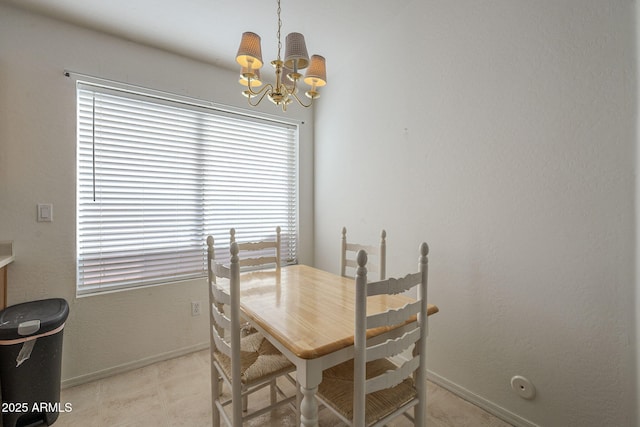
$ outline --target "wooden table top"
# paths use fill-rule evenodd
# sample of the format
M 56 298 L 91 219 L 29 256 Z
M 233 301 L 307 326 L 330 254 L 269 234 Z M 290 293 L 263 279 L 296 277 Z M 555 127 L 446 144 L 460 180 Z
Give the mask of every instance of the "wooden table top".
M 240 277 L 241 299 L 242 310 L 254 322 L 279 341 L 296 356 L 305 359 L 316 358 L 352 345 L 354 333 L 355 280 L 303 265 L 293 265 L 282 268 L 278 279 L 274 270 L 259 271 L 242 273 Z M 372 314 L 388 308 L 398 308 L 413 300 L 409 297 L 402 295 L 378 296 L 368 298 L 367 311 Z M 428 310 L 429 315 L 438 312 L 438 307 L 430 304 Z

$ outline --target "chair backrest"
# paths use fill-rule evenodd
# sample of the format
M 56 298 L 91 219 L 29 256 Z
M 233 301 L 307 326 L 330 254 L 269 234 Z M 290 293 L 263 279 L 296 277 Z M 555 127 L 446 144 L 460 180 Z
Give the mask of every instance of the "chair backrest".
M 416 425 L 424 425 L 424 411 L 422 407 L 426 401 L 426 339 L 428 331 L 427 303 L 428 247 L 426 243 L 420 245 L 419 272 L 409 274 L 402 278 L 392 278 L 375 282 L 367 282 L 367 253 L 363 249 L 357 253 L 358 267 L 356 277 L 356 322 L 354 340 L 355 349 L 354 364 L 354 426 L 364 425 L 366 395 L 384 389 L 394 387 L 407 378 L 413 376 L 417 393 L 415 415 L 417 419 Z M 391 309 L 381 313 L 367 315 L 367 296 L 398 294 L 417 287 L 417 298 L 415 302 L 409 303 L 398 309 Z M 366 379 L 366 363 L 372 361 L 397 355 L 411 348 L 414 344 L 413 358 L 397 368 Z M 368 329 L 402 324 L 415 319 L 409 326 L 409 330 L 399 337 L 390 339 L 385 342 L 371 345 L 367 341 L 366 334 Z
M 275 240 L 265 240 L 249 242 L 237 243 L 237 247 L 241 255 L 238 263 L 241 268 L 257 268 L 269 265 L 275 265 L 276 270 L 280 271 L 281 265 L 281 228 L 278 226 L 275 231 Z M 236 242 L 236 229 L 230 228 L 230 243 Z
M 238 245 L 234 241 L 230 246 L 230 263 L 228 267 L 215 262 L 214 243 L 213 236 L 207 237 L 209 305 L 211 339 L 210 339 L 212 351 L 219 351 L 231 359 L 231 378 L 241 379 L 241 364 L 233 362 L 241 360 L 241 337 L 239 268 Z M 242 390 L 240 381 L 232 381 L 232 396 L 233 402 L 240 402 Z M 241 423 L 241 405 L 234 405 L 233 424 Z M 216 280 L 220 278 L 228 280 L 228 291 L 223 281 Z M 225 306 L 230 308 L 225 310 Z
M 210 317 L 212 329 L 213 348 L 232 358 L 234 343 L 237 339 L 239 356 L 240 328 L 239 270 L 237 244 L 232 243 L 230 248 L 231 258 L 229 266 L 216 263 L 214 251 L 214 238 L 210 235 L 207 240 L 209 290 L 210 310 Z M 218 279 L 228 279 L 223 281 Z
M 377 271 L 379 280 L 384 280 L 386 276 L 386 232 L 383 228 L 381 232 L 381 238 L 379 246 L 365 245 L 357 243 L 347 242 L 347 230 L 345 226 L 342 229 L 341 251 L 340 272 L 341 276 L 353 278 L 355 277 L 347 274 L 347 267 L 355 269 L 358 267 L 356 260 L 356 254 L 361 250 L 366 251 L 368 256 L 377 256 L 377 262 L 369 262 L 369 270 Z

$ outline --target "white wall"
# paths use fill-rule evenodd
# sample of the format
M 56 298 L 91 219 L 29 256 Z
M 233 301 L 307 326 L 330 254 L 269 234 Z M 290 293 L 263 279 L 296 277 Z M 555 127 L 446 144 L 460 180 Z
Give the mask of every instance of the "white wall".
M 391 276 L 416 267 L 419 243 L 425 239 L 430 245 L 430 299 L 442 309 L 430 322 L 429 368 L 433 378 L 519 425 L 564 426 L 636 426 L 635 242 L 636 100 L 634 2 L 589 0 L 537 1 L 415 0 L 407 3 L 384 27 L 350 42 L 350 52 L 358 52 L 358 58 L 331 58 L 327 66 L 335 65 L 316 111 L 315 251 L 317 267 L 338 271 L 340 229 L 344 224 L 355 239 L 375 242 L 381 227 L 388 231 L 388 271 Z M 535 400 L 519 399 L 509 387 L 513 375 L 526 375 L 538 389 Z M 353 74 L 349 66 L 367 65 Z
M 71 384 L 122 369 L 208 345 L 207 316 L 190 317 L 190 301 L 207 301 L 206 286 L 202 280 L 78 299 L 75 295 L 75 83 L 62 75 L 65 69 L 100 77 L 230 105 L 246 106 L 234 73 L 178 56 L 29 14 L 0 4 L 0 240 L 13 240 L 17 259 L 8 269 L 8 299 L 10 304 L 42 298 L 65 297 L 70 303 L 70 316 L 64 334 L 63 380 Z M 311 112 L 297 113 L 293 107 L 286 116 L 307 122 L 301 128 L 301 261 L 311 263 L 313 258 L 312 169 L 312 125 Z M 36 203 L 52 203 L 54 207 L 54 223 L 36 223 Z M 275 109 L 269 105 L 267 111 L 275 114 Z

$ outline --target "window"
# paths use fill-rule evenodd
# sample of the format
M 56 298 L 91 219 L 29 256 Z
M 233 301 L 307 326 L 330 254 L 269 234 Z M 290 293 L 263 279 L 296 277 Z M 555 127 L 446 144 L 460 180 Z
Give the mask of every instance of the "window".
M 77 182 L 77 291 L 79 295 L 203 277 L 206 270 L 206 235 L 213 235 L 216 241 L 229 245 L 229 227 L 236 227 L 238 241 L 249 241 L 274 236 L 276 226 L 282 226 L 283 263 L 295 263 L 297 255 L 297 126 L 218 110 L 194 104 L 86 83 L 77 82 L 78 121 Z M 219 249 L 218 258 L 228 257 L 228 250 Z

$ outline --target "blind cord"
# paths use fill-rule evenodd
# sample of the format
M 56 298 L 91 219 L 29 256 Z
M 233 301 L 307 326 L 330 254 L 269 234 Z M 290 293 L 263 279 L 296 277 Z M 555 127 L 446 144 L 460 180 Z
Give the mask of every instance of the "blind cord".
M 93 197 L 93 201 L 96 202 L 96 167 L 95 144 L 95 94 L 92 98 L 92 175 Z

